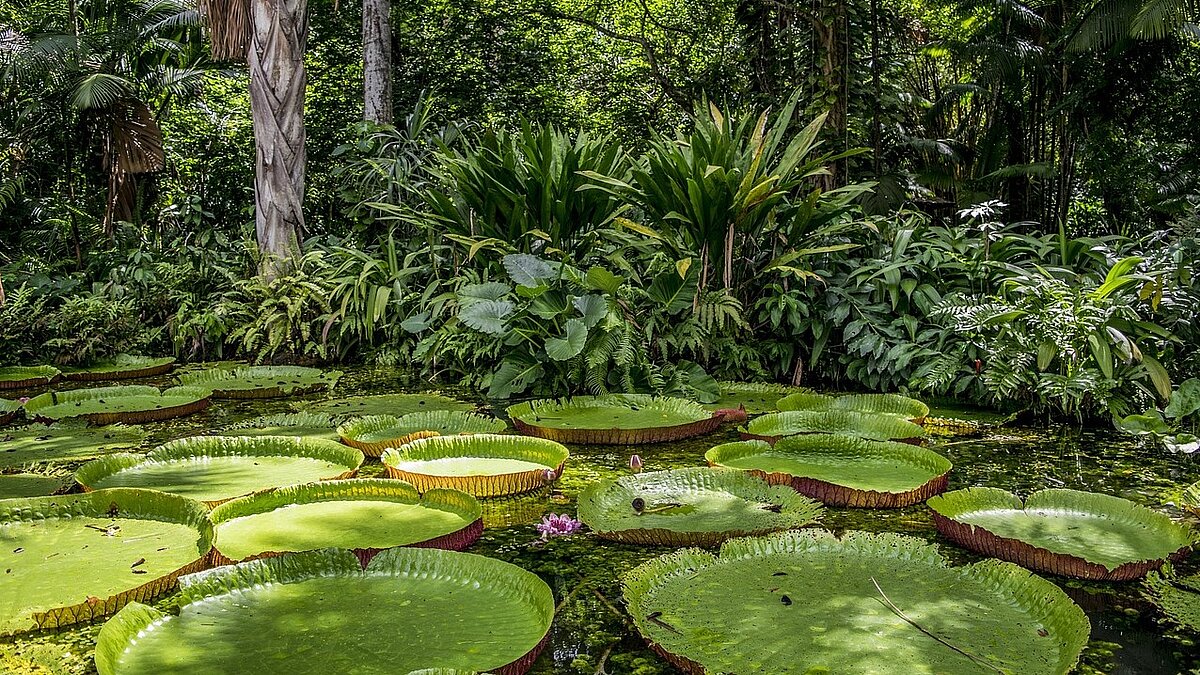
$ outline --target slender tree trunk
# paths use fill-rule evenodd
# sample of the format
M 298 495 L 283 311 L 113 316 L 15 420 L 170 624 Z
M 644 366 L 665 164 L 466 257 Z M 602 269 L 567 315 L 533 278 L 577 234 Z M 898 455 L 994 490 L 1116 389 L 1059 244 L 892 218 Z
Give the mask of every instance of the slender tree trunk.
M 251 0 L 252 31 L 248 54 L 251 102 L 256 148 L 256 174 L 255 181 L 256 229 L 259 248 L 265 257 L 262 270 L 265 276 L 275 276 L 299 254 L 299 238 L 304 226 L 303 204 L 305 187 L 306 137 L 304 114 L 306 79 L 304 60 L 308 29 L 306 0 Z
M 391 0 L 363 0 L 362 34 L 364 55 L 364 120 L 382 124 L 390 124 L 393 120 L 391 29 L 390 22 Z

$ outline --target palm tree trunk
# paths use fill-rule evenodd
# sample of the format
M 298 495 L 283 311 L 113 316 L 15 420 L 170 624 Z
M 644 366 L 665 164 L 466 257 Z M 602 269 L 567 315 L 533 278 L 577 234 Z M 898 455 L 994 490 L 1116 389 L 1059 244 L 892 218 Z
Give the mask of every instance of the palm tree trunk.
M 362 34 L 364 54 L 364 120 L 381 124 L 389 124 L 393 121 L 391 32 L 390 23 L 391 0 L 363 0 Z
M 262 273 L 270 278 L 286 268 L 299 253 L 299 238 L 304 226 L 303 206 L 306 162 L 304 112 L 306 77 L 304 58 L 308 31 L 307 0 L 251 0 L 252 31 L 248 52 L 251 104 L 255 135 L 256 155 L 255 195 L 257 240 L 264 259 Z

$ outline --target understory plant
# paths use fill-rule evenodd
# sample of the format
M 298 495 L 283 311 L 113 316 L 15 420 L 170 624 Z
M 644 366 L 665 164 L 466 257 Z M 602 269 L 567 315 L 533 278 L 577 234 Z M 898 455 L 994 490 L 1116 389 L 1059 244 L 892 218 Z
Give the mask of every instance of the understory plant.
M 1151 280 L 1136 271 L 1142 259 L 1130 256 L 1115 263 L 1098 283 L 1083 275 L 1058 274 L 1038 266 L 1012 272 L 994 295 L 956 294 L 948 297 L 931 312 L 931 317 L 942 321 L 955 335 L 941 355 L 918 373 L 915 384 L 923 389 L 942 393 L 953 387 L 962 363 L 974 359 L 976 372 L 994 403 L 1019 403 L 1081 418 L 1102 409 L 1121 416 L 1158 397 L 1167 398 L 1171 391 L 1169 374 L 1155 357 L 1172 336 L 1150 319 L 1151 306 L 1139 298 L 1138 289 Z
M 660 360 L 653 347 L 653 328 L 668 317 L 690 309 L 696 294 L 696 274 L 687 266 L 669 266 L 642 284 L 597 265 L 586 269 L 528 254 L 509 254 L 502 257 L 503 275 L 498 279 L 484 279 L 460 286 L 455 292 L 456 314 L 432 330 L 419 344 L 416 355 L 430 363 L 439 358 L 445 368 L 448 355 L 460 361 L 456 367 L 467 376 L 473 368 L 497 364 L 477 381 L 491 397 L 504 398 L 527 392 L 544 395 L 575 393 L 635 392 L 670 393 L 714 401 L 719 394 L 715 381 L 693 362 Z

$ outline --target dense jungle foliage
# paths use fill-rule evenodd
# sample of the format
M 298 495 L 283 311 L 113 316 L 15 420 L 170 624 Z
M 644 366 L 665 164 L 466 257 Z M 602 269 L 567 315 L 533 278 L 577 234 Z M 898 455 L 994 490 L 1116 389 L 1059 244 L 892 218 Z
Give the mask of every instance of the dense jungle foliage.
M 710 400 L 717 379 L 781 381 L 877 391 L 906 391 L 1081 418 L 1123 416 L 1167 405 L 1174 386 L 1200 374 L 1200 261 L 1199 44 L 1187 6 L 1175 3 L 942 0 L 814 0 L 801 6 L 772 0 L 437 0 L 392 7 L 395 124 L 363 123 L 361 8 L 352 2 L 309 1 L 306 116 L 308 156 L 303 253 L 278 275 L 260 275 L 254 235 L 254 133 L 244 67 L 210 58 L 207 31 L 187 0 L 2 0 L 0 6 L 0 363 L 79 363 L 122 352 L 171 353 L 190 361 L 242 357 L 265 362 L 360 361 L 406 365 L 427 378 L 479 387 L 494 397 L 614 391 L 671 392 Z

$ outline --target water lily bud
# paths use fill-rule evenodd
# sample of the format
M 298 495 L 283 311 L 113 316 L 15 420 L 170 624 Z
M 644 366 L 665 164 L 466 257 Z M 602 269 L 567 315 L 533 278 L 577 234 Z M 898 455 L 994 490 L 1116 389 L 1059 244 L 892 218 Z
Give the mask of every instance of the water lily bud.
M 643 462 L 640 456 L 634 453 L 629 460 L 629 467 L 632 472 L 636 474 L 641 472 L 643 468 Z

